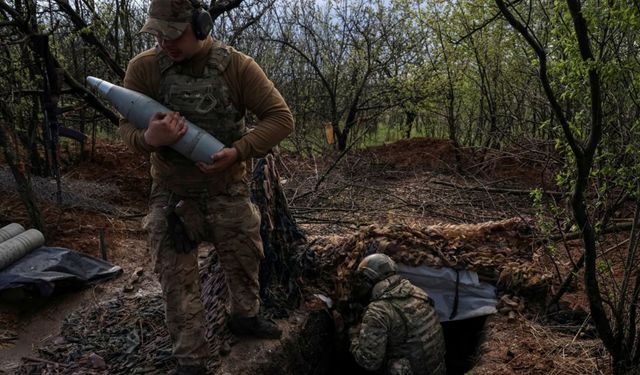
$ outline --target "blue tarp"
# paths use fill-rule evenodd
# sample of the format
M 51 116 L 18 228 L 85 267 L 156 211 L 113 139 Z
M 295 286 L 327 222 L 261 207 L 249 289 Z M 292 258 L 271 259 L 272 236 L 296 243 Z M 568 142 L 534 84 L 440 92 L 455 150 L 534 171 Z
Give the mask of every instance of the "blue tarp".
M 24 294 L 36 297 L 48 297 L 56 292 L 82 288 L 87 285 L 118 276 L 122 271 L 121 267 L 113 265 L 106 261 L 65 248 L 53 247 L 41 247 L 34 250 L 19 260 L 0 271 L 0 297 L 5 292 L 25 292 Z

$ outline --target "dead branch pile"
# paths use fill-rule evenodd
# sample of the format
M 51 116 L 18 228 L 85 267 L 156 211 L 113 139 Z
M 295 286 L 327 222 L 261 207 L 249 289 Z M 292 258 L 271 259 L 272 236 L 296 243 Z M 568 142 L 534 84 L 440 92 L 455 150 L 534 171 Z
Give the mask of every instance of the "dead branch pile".
M 414 266 L 425 265 L 435 267 L 447 267 L 470 270 L 478 273 L 481 280 L 492 283 L 513 294 L 526 294 L 539 295 L 547 292 L 552 276 L 536 266 L 532 244 L 533 227 L 529 221 L 516 218 L 506 220 L 486 222 L 478 224 L 444 225 L 434 225 L 421 228 L 415 228 L 405 225 L 371 225 L 348 237 L 340 236 L 323 237 L 311 242 L 303 260 L 304 268 L 318 275 L 330 275 L 329 285 L 332 285 L 333 297 L 340 301 L 346 300 L 349 295 L 353 272 L 363 257 L 375 253 L 385 253 L 399 263 Z
M 17 338 L 17 333 L 9 327 L 15 327 L 16 323 L 15 319 L 7 314 L 0 313 L 0 350 L 11 347 Z
M 553 326 L 530 320 L 521 320 L 519 324 L 510 324 L 511 330 L 500 330 L 493 327 L 506 325 L 511 318 L 498 315 L 490 319 L 486 332 L 486 340 L 482 345 L 479 361 L 474 368 L 474 373 L 483 374 L 511 374 L 516 373 L 521 374 L 575 375 L 590 374 L 612 374 L 610 358 L 596 333 L 585 333 L 583 329 L 586 322 L 581 326 L 569 331 L 560 326 Z
M 164 324 L 164 311 L 161 295 L 151 295 L 137 298 L 120 298 L 89 307 L 72 314 L 65 320 L 61 329 L 61 337 L 54 340 L 50 345 L 37 349 L 43 361 L 27 360 L 19 369 L 18 374 L 72 374 L 76 373 L 93 374 L 107 374 L 160 373 L 166 372 L 174 366 L 169 337 Z

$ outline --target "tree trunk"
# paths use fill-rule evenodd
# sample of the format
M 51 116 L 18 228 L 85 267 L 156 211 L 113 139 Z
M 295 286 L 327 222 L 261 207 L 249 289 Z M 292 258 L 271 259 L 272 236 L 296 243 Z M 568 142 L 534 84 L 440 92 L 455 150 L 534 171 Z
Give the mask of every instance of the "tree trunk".
M 405 136 L 406 140 L 411 138 L 411 134 L 417 115 L 415 112 L 411 111 L 405 111 L 405 116 L 406 114 L 405 121 Z
M 10 138 L 1 123 L 0 125 L 0 147 L 14 177 L 20 198 L 26 209 L 30 220 L 30 226 L 43 232 L 44 232 L 44 225 L 41 212 L 35 200 L 31 187 L 29 179 L 25 175 L 22 169 L 17 162 L 15 149 L 14 149 L 9 140 Z M 2 108 L 3 115 L 7 115 L 6 108 Z M 5 118 L 12 118 L 10 115 Z

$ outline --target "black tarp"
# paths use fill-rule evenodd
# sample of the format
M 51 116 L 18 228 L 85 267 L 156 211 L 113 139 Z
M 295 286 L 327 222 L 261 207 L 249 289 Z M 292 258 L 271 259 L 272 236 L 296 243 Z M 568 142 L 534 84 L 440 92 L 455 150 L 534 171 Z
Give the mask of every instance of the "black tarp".
M 16 295 L 36 297 L 48 297 L 58 292 L 80 289 L 88 285 L 117 276 L 122 272 L 121 268 L 103 260 L 68 249 L 56 247 L 41 247 L 34 250 L 19 260 L 0 271 L 0 299 L 7 295 Z

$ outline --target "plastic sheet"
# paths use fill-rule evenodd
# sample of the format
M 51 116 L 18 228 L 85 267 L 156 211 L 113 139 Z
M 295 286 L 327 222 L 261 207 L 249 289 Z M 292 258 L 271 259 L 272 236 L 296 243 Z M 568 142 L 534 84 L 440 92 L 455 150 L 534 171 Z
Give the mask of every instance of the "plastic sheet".
M 97 258 L 64 248 L 54 247 L 40 247 L 4 269 L 0 271 L 0 299 L 3 294 L 20 295 L 25 295 L 33 297 L 47 297 L 57 292 L 78 289 L 91 284 L 117 276 L 122 272 L 121 267 L 115 266 L 110 263 Z
M 413 267 L 398 263 L 398 273 L 425 291 L 434 301 L 436 309 L 442 322 L 447 321 L 467 319 L 496 313 L 497 295 L 496 287 L 490 284 L 479 281 L 477 273 L 464 270 L 457 271 L 450 268 L 434 268 L 426 266 Z M 456 292 L 458 296 L 456 304 Z

